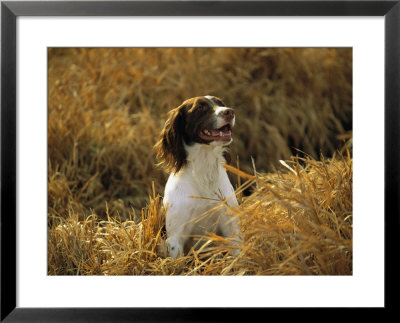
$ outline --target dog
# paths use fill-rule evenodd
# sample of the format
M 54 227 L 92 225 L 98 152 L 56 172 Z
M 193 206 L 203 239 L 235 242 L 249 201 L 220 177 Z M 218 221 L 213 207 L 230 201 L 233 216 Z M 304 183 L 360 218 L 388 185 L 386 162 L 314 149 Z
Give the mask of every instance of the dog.
M 235 114 L 233 109 L 228 107 L 218 98 L 214 96 L 200 96 L 186 100 L 178 107 L 170 111 L 158 141 L 155 146 L 156 154 L 159 164 L 165 167 L 170 174 L 166 184 L 163 201 L 166 212 L 167 247 L 169 256 L 176 258 L 187 253 L 195 243 L 194 237 L 203 236 L 211 232 L 227 237 L 233 237 L 237 240 L 240 233 L 238 220 L 228 211 L 232 207 L 237 207 L 238 203 L 232 185 L 223 166 L 226 161 L 228 147 L 232 140 L 232 130 L 235 124 Z M 226 200 L 228 207 L 220 202 Z M 224 206 L 218 209 L 217 205 Z M 234 250 L 233 255 L 239 252 Z

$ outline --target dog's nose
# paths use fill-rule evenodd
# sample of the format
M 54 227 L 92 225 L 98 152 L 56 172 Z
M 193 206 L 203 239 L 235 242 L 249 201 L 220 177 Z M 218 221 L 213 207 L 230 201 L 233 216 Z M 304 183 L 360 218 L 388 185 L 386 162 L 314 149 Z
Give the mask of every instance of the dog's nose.
M 221 110 L 221 114 L 226 120 L 230 120 L 233 119 L 233 118 L 235 114 L 233 109 L 231 108 L 227 108 L 222 111 Z

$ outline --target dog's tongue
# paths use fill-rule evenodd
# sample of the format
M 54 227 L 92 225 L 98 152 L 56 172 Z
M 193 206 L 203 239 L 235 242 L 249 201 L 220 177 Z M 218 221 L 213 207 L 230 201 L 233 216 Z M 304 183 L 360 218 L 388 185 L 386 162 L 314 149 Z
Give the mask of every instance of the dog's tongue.
M 220 130 L 217 130 L 219 129 L 213 130 L 210 131 L 212 136 L 229 136 L 231 133 L 232 132 L 228 129 L 224 128 Z
M 214 140 L 219 141 L 227 141 L 231 139 L 232 134 L 231 130 L 225 129 L 221 130 L 211 130 L 211 134 L 214 139 Z
M 226 125 L 223 127 L 218 129 L 214 129 L 210 131 L 212 136 L 230 136 L 231 134 L 230 126 Z
M 229 124 L 225 126 L 218 129 L 207 130 L 201 131 L 199 135 L 203 139 L 207 140 L 222 141 L 228 141 L 231 139 L 232 133 L 232 129 L 231 131 Z

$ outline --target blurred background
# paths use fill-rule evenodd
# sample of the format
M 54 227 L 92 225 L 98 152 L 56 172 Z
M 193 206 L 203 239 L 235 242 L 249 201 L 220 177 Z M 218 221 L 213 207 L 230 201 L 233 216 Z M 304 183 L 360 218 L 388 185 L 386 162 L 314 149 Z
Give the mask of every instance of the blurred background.
M 49 225 L 57 219 L 66 217 L 72 210 L 84 217 L 94 213 L 101 217 L 111 213 L 125 219 L 138 216 L 152 194 L 152 181 L 156 192 L 162 195 L 168 174 L 156 167 L 153 146 L 158 139 L 168 111 L 190 97 L 205 95 L 218 96 L 229 106 L 235 109 L 237 118 L 231 148 L 231 164 L 247 172 L 275 172 L 280 160 L 307 153 L 318 160 L 322 156 L 330 157 L 351 137 L 352 125 L 352 48 L 49 48 L 48 53 L 48 187 Z M 231 181 L 236 185 L 234 176 Z

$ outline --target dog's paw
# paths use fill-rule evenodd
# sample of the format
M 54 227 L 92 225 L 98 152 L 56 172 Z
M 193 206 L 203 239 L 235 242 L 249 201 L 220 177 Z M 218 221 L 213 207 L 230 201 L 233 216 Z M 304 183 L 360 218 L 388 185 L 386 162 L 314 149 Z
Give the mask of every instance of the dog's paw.
M 180 256 L 183 256 L 183 246 L 180 241 L 181 240 L 173 237 L 167 239 L 167 244 L 168 252 L 169 256 L 176 259 L 177 258 Z

